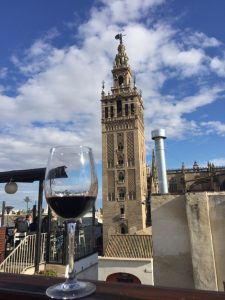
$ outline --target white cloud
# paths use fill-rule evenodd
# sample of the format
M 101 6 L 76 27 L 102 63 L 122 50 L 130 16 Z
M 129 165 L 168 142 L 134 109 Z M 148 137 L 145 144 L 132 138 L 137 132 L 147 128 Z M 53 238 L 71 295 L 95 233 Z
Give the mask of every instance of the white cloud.
M 157 5 L 163 4 L 162 0 L 104 1 L 99 2 L 103 5 L 97 6 L 90 11 L 90 16 L 86 23 L 80 23 L 76 31 L 75 42 L 79 39 L 79 43 L 58 48 L 54 44 L 54 39 L 59 33 L 53 31 L 42 38 L 38 38 L 25 52 L 23 57 L 12 55 L 12 61 L 21 73 L 27 76 L 27 80 L 17 88 L 17 96 L 11 97 L 0 94 L 0 123 L 1 127 L 0 138 L 0 164 L 2 169 L 38 167 L 45 164 L 47 154 L 50 147 L 55 144 L 64 144 L 79 143 L 89 145 L 93 147 L 97 160 L 101 161 L 101 108 L 100 97 L 102 80 L 106 80 L 106 89 L 110 90 L 112 83 L 111 71 L 118 43 L 113 37 L 119 32 L 126 34 L 124 41 L 131 66 L 136 76 L 138 88 L 142 88 L 145 111 L 146 138 L 149 144 L 151 139 L 150 130 L 161 127 L 166 128 L 168 137 L 173 138 L 182 138 L 186 135 L 202 134 L 202 128 L 209 130 L 217 130 L 218 134 L 224 135 L 223 124 L 200 124 L 187 115 L 206 105 L 210 105 L 219 98 L 224 87 L 219 85 L 213 86 L 207 77 L 211 74 L 212 69 L 222 76 L 225 74 L 223 61 L 217 57 L 210 57 L 207 53 L 207 47 L 215 47 L 220 46 L 220 42 L 199 32 L 182 32 L 174 26 L 158 18 L 156 23 L 149 28 L 149 19 L 144 23 L 142 18 L 151 18 Z M 195 85 L 193 91 L 178 93 L 181 82 L 185 87 L 186 81 L 195 78 Z M 167 93 L 162 90 L 170 80 L 176 80 L 177 88 Z M 191 35 L 186 43 L 187 34 Z
M 31 76 L 42 71 L 46 70 L 47 67 L 50 67 L 56 63 L 57 63 L 63 58 L 62 56 L 64 52 L 60 49 L 54 48 L 51 43 L 56 37 L 60 35 L 56 28 L 52 28 L 47 32 L 44 37 L 37 39 L 29 48 L 25 50 L 22 59 L 17 57 L 15 54 L 11 56 L 11 60 L 20 70 L 23 75 Z
M 217 134 L 223 136 L 225 136 L 225 124 L 220 122 L 221 121 L 209 121 L 207 122 L 201 122 L 201 127 L 202 125 L 205 130 L 205 133 L 208 134 Z
M 215 88 L 202 89 L 195 95 L 190 96 L 179 99 L 174 98 L 176 97 L 171 97 L 171 99 L 165 98 L 165 99 L 160 95 L 156 96 L 148 102 L 145 101 L 145 115 L 147 127 L 146 129 L 151 128 L 150 130 L 158 128 L 166 128 L 167 136 L 170 138 L 181 138 L 193 135 L 205 134 L 201 127 L 196 121 L 192 120 L 187 120 L 184 116 L 185 114 L 189 114 L 195 111 L 199 108 L 203 106 L 208 105 L 212 103 L 219 98 L 220 92 L 224 90 L 219 87 L 213 87 Z M 150 132 L 148 132 L 148 141 L 150 138 Z
M 172 68 L 178 69 L 181 73 L 181 75 L 186 77 L 191 76 L 196 74 L 200 74 L 198 73 L 204 69 L 203 64 L 205 57 L 205 55 L 202 49 L 197 49 L 193 48 L 186 50 L 179 49 L 179 46 L 175 43 L 171 43 L 164 45 L 160 51 L 160 53 L 162 56 L 162 60 L 165 66 L 174 67 Z
M 133 1 L 125 0 L 113 0 L 111 1 L 104 0 L 100 1 L 104 4 L 104 8 L 101 12 L 101 16 L 103 11 L 103 13 L 107 15 L 108 21 L 109 22 L 117 23 L 125 25 L 129 22 L 131 22 L 139 20 L 139 19 L 149 15 L 150 12 L 153 7 L 161 4 L 166 1 L 164 0 L 131 0 Z M 98 16 L 98 11 L 97 14 Z
M 211 162 L 216 166 L 225 166 L 225 158 L 223 157 L 221 158 L 215 158 L 210 160 L 210 162 Z
M 223 59 L 221 59 L 218 57 L 213 57 L 210 63 L 210 65 L 213 71 L 214 71 L 220 76 L 225 76 L 225 54 Z
M 11 123 L 11 120 L 13 124 L 14 123 L 13 120 L 14 120 L 16 115 L 17 115 L 17 106 L 14 98 L 3 95 L 0 95 L 0 123 L 3 127 Z
M 213 102 L 218 98 L 220 93 L 225 89 L 219 86 L 215 86 L 211 88 L 210 87 L 201 89 L 196 95 L 186 97 L 182 99 L 182 101 L 177 102 L 174 108 L 174 112 L 177 112 L 182 114 L 187 113 L 193 112 L 194 111 L 198 108 L 212 103 Z
M 164 46 L 169 44 L 176 31 L 169 26 L 164 24 L 158 24 L 151 29 L 147 27 L 142 24 L 128 24 L 125 29 L 126 37 L 126 47 L 128 50 L 129 56 L 131 63 L 132 68 L 140 72 L 145 72 L 149 70 L 152 71 L 156 71 L 161 67 L 162 61 L 161 52 Z
M 206 48 L 213 47 L 217 47 L 221 45 L 221 42 L 217 39 L 214 37 L 209 37 L 205 34 L 202 32 L 190 32 L 190 30 L 188 30 L 187 33 L 187 38 L 185 35 L 185 39 L 186 43 L 187 43 L 193 46 Z
M 17 66 L 22 74 L 27 76 L 31 76 L 45 70 L 46 68 L 51 66 L 54 61 L 54 57 L 58 55 L 59 57 L 60 49 L 59 52 L 55 49 L 48 43 L 43 40 L 37 40 L 29 49 L 25 51 L 24 58 L 23 60 L 19 59 L 18 57 L 14 55 L 11 57 L 11 61 Z M 52 58 L 53 55 L 53 60 Z

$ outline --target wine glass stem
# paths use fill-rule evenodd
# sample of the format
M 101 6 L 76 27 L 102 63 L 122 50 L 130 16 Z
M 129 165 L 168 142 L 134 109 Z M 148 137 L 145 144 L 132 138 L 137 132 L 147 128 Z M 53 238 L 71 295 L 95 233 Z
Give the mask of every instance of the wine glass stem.
M 68 221 L 67 225 L 68 243 L 68 264 L 67 264 L 65 277 L 67 278 L 66 281 L 68 284 L 73 282 L 74 283 L 77 281 L 76 278 L 74 258 L 75 250 L 74 252 L 75 246 L 75 236 L 76 222 L 73 220 L 69 221 Z

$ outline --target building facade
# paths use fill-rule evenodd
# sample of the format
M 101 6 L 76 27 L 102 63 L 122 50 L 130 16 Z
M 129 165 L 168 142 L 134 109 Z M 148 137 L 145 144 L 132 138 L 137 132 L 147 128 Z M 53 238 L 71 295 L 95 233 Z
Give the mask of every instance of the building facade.
M 169 189 L 169 193 L 175 193 L 173 194 L 189 192 L 212 191 L 225 191 L 225 167 L 217 167 L 212 163 L 208 162 L 207 167 L 199 167 L 196 161 L 195 161 L 192 168 L 185 168 L 183 164 L 182 169 L 170 170 L 167 171 L 167 176 Z
M 167 170 L 168 190 L 169 194 L 183 194 L 187 192 L 192 192 L 215 191 L 225 191 L 225 167 L 220 166 L 216 166 L 212 163 L 208 162 L 207 167 L 199 167 L 198 163 L 195 161 L 192 168 L 185 168 L 184 163 L 180 169 L 171 169 Z M 148 192 L 149 198 L 151 194 L 158 194 L 158 181 L 157 170 L 153 151 L 152 159 L 152 163 L 151 170 L 149 166 L 147 168 L 148 171 L 147 174 Z
M 122 40 L 122 33 L 116 36 L 120 41 L 114 62 L 112 71 L 113 79 L 113 85 L 111 89 L 111 93 L 106 94 L 103 83 L 101 98 L 102 120 L 102 165 L 103 183 L 102 187 L 103 209 L 103 249 L 105 249 L 108 241 L 112 234 L 133 234 L 146 227 L 146 207 L 145 202 L 147 195 L 146 158 L 145 149 L 144 126 L 144 108 L 141 93 L 137 90 L 135 82 L 129 65 L 125 47 Z

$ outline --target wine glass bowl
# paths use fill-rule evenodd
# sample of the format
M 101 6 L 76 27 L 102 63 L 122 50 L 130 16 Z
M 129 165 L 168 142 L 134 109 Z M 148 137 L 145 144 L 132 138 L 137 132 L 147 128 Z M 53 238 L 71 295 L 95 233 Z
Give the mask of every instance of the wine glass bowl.
M 72 299 L 84 297 L 95 291 L 95 286 L 91 283 L 77 281 L 75 273 L 74 262 L 74 239 L 76 223 L 76 219 L 80 218 L 93 207 L 97 196 L 98 184 L 93 156 L 91 148 L 82 146 L 64 146 L 60 147 L 55 147 L 51 149 L 46 170 L 44 189 L 47 202 L 51 209 L 60 217 L 67 219 L 68 249 L 68 263 L 66 269 L 66 280 L 65 282 L 48 288 L 46 293 L 49 297 L 57 299 Z

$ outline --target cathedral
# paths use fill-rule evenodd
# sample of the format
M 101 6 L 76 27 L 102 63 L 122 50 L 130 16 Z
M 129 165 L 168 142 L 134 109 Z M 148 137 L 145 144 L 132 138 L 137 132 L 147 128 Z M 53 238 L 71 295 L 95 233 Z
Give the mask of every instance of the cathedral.
M 186 168 L 183 163 L 180 169 L 171 169 L 167 170 L 168 190 L 169 194 L 183 194 L 187 192 L 204 192 L 202 191 L 214 192 L 225 191 L 225 167 L 216 166 L 212 163 L 208 162 L 207 167 L 200 167 L 196 161 L 193 164 L 192 168 Z M 148 196 L 149 195 L 158 193 L 158 182 L 157 169 L 154 155 L 153 151 L 152 160 L 152 165 L 147 167 Z
M 191 192 L 212 191 L 225 191 L 225 167 L 217 167 L 212 163 L 208 162 L 207 167 L 199 167 L 196 161 L 195 161 L 192 168 L 186 168 L 183 164 L 181 168 L 182 169 L 170 170 L 167 171 L 167 176 L 169 188 L 169 193 L 180 193 Z

